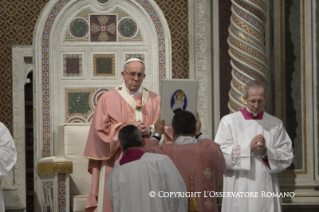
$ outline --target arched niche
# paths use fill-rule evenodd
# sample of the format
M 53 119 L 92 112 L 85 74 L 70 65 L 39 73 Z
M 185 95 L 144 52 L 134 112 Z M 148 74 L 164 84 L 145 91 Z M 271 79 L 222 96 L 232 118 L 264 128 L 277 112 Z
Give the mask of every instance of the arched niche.
M 36 137 L 38 145 L 38 158 L 54 155 L 54 144 L 56 140 L 55 132 L 58 124 L 68 122 L 90 122 L 95 106 L 97 96 L 106 90 L 118 85 L 122 82 L 121 73 L 125 60 L 131 57 L 139 57 L 145 61 L 146 71 L 146 78 L 143 83 L 147 88 L 158 93 L 160 89 L 160 79 L 171 78 L 171 45 L 169 28 L 162 12 L 153 0 L 111 0 L 107 1 L 91 0 L 78 1 L 74 0 L 51 0 L 47 4 L 39 18 L 35 29 L 33 42 L 35 54 L 34 61 L 36 85 L 36 105 L 38 109 L 36 113 Z M 75 99 L 82 101 L 81 104 L 75 104 Z

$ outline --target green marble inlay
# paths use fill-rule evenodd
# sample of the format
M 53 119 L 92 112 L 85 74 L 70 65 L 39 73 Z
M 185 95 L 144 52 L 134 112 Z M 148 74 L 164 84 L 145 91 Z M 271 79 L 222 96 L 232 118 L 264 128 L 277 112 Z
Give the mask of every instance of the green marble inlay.
M 102 3 L 106 3 L 110 0 L 98 0 L 98 2 Z
M 135 31 L 135 25 L 132 23 L 128 21 L 125 21 L 125 23 L 124 21 L 120 27 L 120 31 L 121 31 L 123 35 L 128 36 L 134 35 L 133 34 Z
M 96 58 L 96 72 L 99 74 L 111 74 L 112 72 L 112 66 L 113 66 L 112 62 L 112 58 Z
M 73 25 L 72 29 L 72 33 L 77 36 L 81 36 L 85 35 L 87 31 L 87 27 L 85 23 L 81 22 L 75 22 Z
M 89 103 L 90 92 L 76 92 L 74 93 L 68 93 L 68 113 L 71 114 L 77 113 L 86 115 L 91 109 Z

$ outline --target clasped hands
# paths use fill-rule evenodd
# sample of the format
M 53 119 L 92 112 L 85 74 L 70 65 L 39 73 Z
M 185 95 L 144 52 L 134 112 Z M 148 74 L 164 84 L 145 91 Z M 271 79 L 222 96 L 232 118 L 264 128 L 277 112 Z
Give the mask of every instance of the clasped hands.
M 260 151 L 262 154 L 266 154 L 267 151 L 265 139 L 263 135 L 262 134 L 258 134 L 260 135 L 255 136 L 252 140 L 250 144 L 251 151 L 253 151 L 257 148 L 259 147 Z

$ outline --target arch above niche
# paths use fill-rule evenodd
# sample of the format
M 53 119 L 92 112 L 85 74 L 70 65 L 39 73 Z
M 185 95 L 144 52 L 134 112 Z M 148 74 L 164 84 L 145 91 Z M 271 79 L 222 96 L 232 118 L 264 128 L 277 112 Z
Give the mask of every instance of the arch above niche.
M 35 74 L 37 90 L 36 98 L 38 107 L 43 109 L 37 111 L 37 134 L 39 144 L 38 149 L 42 150 L 42 156 L 46 157 L 54 154 L 52 143 L 55 139 L 53 136 L 59 123 L 64 123 L 66 119 L 66 102 L 65 89 L 87 88 L 85 89 L 93 88 L 98 89 L 105 88 L 109 89 L 121 83 L 122 79 L 120 72 L 127 57 L 131 55 L 139 55 L 144 57 L 147 77 L 144 81 L 144 85 L 155 92 L 159 92 L 159 83 L 160 79 L 171 78 L 171 44 L 169 28 L 165 18 L 158 6 L 153 0 L 135 0 L 130 1 L 118 0 L 110 0 L 105 3 L 101 3 L 96 0 L 86 0 L 82 1 L 68 0 L 50 0 L 44 8 L 36 26 L 34 35 L 35 67 Z M 85 41 L 82 40 L 93 31 L 91 16 L 89 20 L 85 20 L 83 14 L 78 17 L 78 14 L 86 10 L 88 16 L 98 15 L 103 16 L 114 15 L 115 20 L 115 30 L 118 29 L 118 23 L 122 21 L 124 17 L 118 20 L 122 13 L 128 14 L 127 18 L 134 20 L 137 26 L 138 32 L 142 39 L 130 41 L 117 33 L 111 42 L 93 42 L 91 38 Z M 72 37 L 72 32 L 67 35 L 71 22 L 81 17 L 84 21 L 79 20 L 80 31 L 87 27 L 88 35 L 79 33 L 81 41 L 73 36 L 73 41 L 65 42 L 67 36 Z M 102 71 L 95 67 L 94 61 L 114 62 L 111 66 L 113 75 L 106 75 L 99 76 L 96 72 Z M 81 75 L 75 76 L 68 76 L 63 74 L 67 63 L 76 63 L 77 68 L 81 65 Z M 97 17 L 93 17 L 95 25 Z

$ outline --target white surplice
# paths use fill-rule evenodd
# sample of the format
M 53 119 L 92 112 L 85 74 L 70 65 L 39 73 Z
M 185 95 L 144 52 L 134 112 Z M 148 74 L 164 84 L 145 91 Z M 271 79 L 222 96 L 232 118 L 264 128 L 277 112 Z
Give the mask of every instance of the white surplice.
M 239 192 L 257 192 L 258 198 L 255 193 L 253 197 L 224 197 L 222 204 L 222 212 L 264 212 L 281 211 L 280 199 L 276 197 L 269 197 L 274 196 L 266 192 L 279 193 L 279 184 L 276 173 L 283 171 L 291 164 L 293 158 L 292 145 L 291 140 L 285 130 L 281 121 L 265 112 L 261 120 L 245 120 L 243 114 L 239 111 L 222 118 L 214 141 L 220 145 L 226 161 L 226 170 L 223 181 L 223 192 L 234 192 L 238 194 Z M 259 148 L 252 152 L 250 150 L 250 142 L 257 134 L 264 134 L 267 149 L 267 153 L 270 169 L 265 163 L 262 158 Z M 243 194 L 247 196 L 248 193 Z
M 113 212 L 162 212 L 186 212 L 188 207 L 187 204 L 188 198 L 177 197 L 173 196 L 165 198 L 158 197 L 165 194 L 162 192 L 186 192 L 186 188 L 183 180 L 175 166 L 169 157 L 160 154 L 144 153 L 140 159 L 121 165 L 118 162 L 114 167 L 109 176 L 107 182 L 107 186 L 112 204 Z M 149 195 L 151 191 L 155 191 L 155 197 L 150 197 Z
M 16 149 L 11 135 L 9 131 L 4 124 L 0 122 L 0 212 L 5 212 L 4 205 L 4 203 L 2 191 L 1 180 L 7 176 L 14 165 L 16 163 L 17 157 Z

